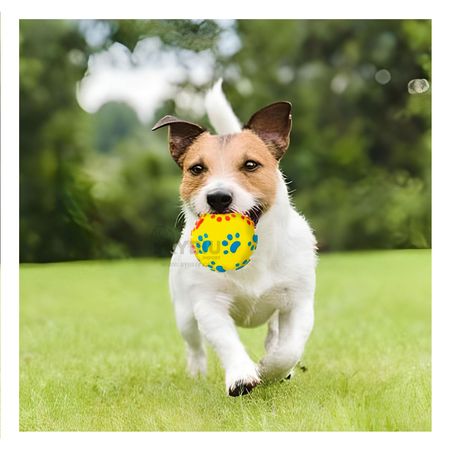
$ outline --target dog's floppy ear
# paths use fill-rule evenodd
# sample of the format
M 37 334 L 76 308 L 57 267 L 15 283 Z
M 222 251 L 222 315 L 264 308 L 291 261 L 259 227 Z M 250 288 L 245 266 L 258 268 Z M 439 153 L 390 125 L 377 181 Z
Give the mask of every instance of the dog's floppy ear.
M 292 122 L 291 110 L 292 106 L 289 102 L 284 101 L 274 103 L 265 107 L 253 114 L 253 115 L 244 127 L 244 129 L 251 129 L 256 135 L 262 139 L 277 160 L 280 160 L 286 151 L 289 145 L 289 138 Z
M 154 131 L 165 126 L 169 126 L 169 147 L 172 157 L 179 166 L 182 167 L 182 162 L 183 156 L 188 147 L 193 143 L 196 138 L 206 130 L 196 124 L 182 120 L 170 115 L 167 115 L 161 119 L 153 126 L 152 131 Z

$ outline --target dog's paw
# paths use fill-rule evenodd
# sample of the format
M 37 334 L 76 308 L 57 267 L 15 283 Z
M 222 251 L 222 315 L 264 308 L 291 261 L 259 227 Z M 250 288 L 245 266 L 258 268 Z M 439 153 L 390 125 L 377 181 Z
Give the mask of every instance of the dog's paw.
M 251 392 L 255 386 L 256 387 L 260 382 L 260 380 L 253 379 L 251 380 L 240 380 L 236 381 L 233 385 L 228 388 L 228 394 L 233 397 L 245 395 Z
M 280 367 L 275 365 L 271 365 L 263 363 L 260 363 L 259 368 L 259 372 L 264 383 L 271 383 L 284 380 L 285 379 L 290 379 L 293 374 L 293 368 Z
M 290 379 L 293 375 L 294 369 L 298 361 L 298 353 L 287 350 L 278 350 L 269 354 L 268 354 L 260 361 L 258 369 L 264 383 L 270 383 L 286 379 Z
M 252 391 L 254 387 L 261 383 L 261 380 L 258 373 L 256 365 L 251 366 L 253 367 L 247 369 L 247 371 L 234 371 L 227 373 L 226 382 L 227 391 L 230 396 L 234 397 L 248 394 Z

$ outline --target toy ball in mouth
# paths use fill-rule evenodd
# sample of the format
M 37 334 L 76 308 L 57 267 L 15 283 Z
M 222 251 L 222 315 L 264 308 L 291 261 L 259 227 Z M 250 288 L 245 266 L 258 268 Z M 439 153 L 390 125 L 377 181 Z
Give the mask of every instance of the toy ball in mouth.
M 257 246 L 258 241 L 258 237 L 255 232 L 255 225 L 251 218 L 246 215 L 237 213 L 213 214 L 207 214 L 200 215 L 191 234 L 191 245 L 199 262 L 204 266 L 215 272 L 223 272 L 243 269 L 250 261 L 251 256 Z

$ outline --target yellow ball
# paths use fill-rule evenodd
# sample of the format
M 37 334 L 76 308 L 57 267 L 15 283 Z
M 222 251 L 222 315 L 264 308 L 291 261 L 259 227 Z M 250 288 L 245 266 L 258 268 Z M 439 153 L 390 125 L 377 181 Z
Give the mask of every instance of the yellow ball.
M 197 259 L 203 266 L 207 267 L 213 271 L 222 272 L 241 269 L 247 265 L 253 252 L 257 248 L 258 237 L 255 233 L 255 226 L 252 220 L 248 216 L 237 213 L 229 213 L 225 214 L 203 214 L 198 220 L 191 234 L 191 243 Z

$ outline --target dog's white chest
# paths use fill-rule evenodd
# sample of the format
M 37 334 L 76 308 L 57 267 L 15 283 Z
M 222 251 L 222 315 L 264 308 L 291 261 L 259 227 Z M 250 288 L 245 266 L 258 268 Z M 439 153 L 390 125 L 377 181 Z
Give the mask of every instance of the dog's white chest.
M 237 325 L 244 327 L 253 327 L 258 326 L 266 322 L 276 310 L 284 307 L 286 302 L 286 292 L 292 280 L 285 279 L 279 267 L 270 269 L 270 262 L 271 260 L 262 247 L 256 251 L 254 260 L 244 270 L 227 275 L 226 290 L 232 300 L 230 307 L 230 314 Z M 257 252 L 263 250 L 263 254 Z
M 256 327 L 261 325 L 268 321 L 268 320 L 283 302 L 283 289 L 273 289 L 258 297 L 240 296 L 239 295 L 234 298 L 230 308 L 230 314 L 236 324 L 242 327 Z

